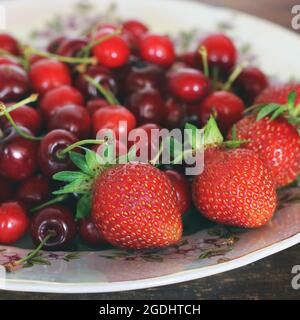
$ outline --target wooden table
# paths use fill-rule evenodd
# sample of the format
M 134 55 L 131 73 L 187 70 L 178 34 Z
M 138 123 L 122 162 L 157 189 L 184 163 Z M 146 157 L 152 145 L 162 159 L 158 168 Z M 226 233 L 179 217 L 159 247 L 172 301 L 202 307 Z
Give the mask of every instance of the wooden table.
M 202 279 L 179 284 L 156 288 L 126 292 L 106 294 L 87 294 L 73 295 L 51 294 L 17 293 L 0 291 L 0 300 L 5 299 L 104 299 L 124 299 L 128 300 L 135 299 L 144 299 L 148 300 L 155 299 L 262 299 L 296 299 L 300 298 L 300 290 L 292 290 L 291 283 L 292 276 L 291 271 L 293 265 L 300 264 L 300 244 L 289 249 L 250 265 L 239 269 Z M 260 16 L 281 24 L 290 29 L 291 11 L 292 5 L 297 4 L 297 1 L 289 0 L 262 0 L 258 1 L 250 0 L 210 0 L 200 1 L 211 4 L 222 5 L 237 9 Z

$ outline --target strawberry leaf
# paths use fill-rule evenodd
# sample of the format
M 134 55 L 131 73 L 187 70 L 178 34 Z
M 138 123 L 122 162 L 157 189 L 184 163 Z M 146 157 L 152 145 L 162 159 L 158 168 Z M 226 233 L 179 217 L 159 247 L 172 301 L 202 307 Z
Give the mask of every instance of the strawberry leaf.
M 257 115 L 256 120 L 258 121 L 268 116 L 277 110 L 284 107 L 282 105 L 276 104 L 271 103 L 264 106 L 260 109 Z M 274 117 L 273 121 L 275 119 Z
M 82 171 L 87 174 L 90 174 L 90 171 L 88 166 L 86 162 L 85 156 L 76 152 L 72 152 L 72 150 L 69 154 L 71 161 Z
M 66 185 L 59 190 L 53 192 L 53 195 L 60 195 L 64 194 L 73 193 L 84 194 L 90 191 L 92 182 L 92 178 L 89 182 L 89 180 L 84 181 L 81 179 L 77 179 L 72 182 Z
M 194 150 L 198 150 L 201 148 L 201 144 L 202 140 L 200 134 L 201 130 L 195 126 L 189 123 L 186 123 L 185 126 L 185 132 L 187 135 L 188 140 L 190 147 Z
M 91 211 L 91 204 L 92 198 L 91 194 L 84 194 L 79 200 L 77 204 L 76 210 L 76 214 L 75 219 L 78 220 L 83 219 L 89 216 Z
M 248 140 L 229 140 L 231 141 L 227 141 L 224 143 L 226 148 L 232 149 L 240 147 L 243 144 L 251 142 Z
M 69 171 L 64 171 L 54 174 L 52 178 L 55 180 L 60 181 L 67 182 L 71 182 L 75 180 L 80 179 L 84 180 L 89 179 L 89 178 L 90 177 L 83 173 L 78 171 L 79 172 Z
M 86 164 L 88 168 L 89 173 L 91 176 L 95 176 L 95 174 L 97 174 L 100 168 L 101 163 L 103 163 L 103 162 L 100 157 L 97 153 L 91 150 L 87 149 L 85 149 L 85 156 Z
M 222 143 L 223 141 L 223 137 L 213 116 L 211 116 L 208 121 L 204 128 L 204 140 L 205 146 L 210 145 L 217 145 Z
M 278 117 L 279 115 L 283 114 L 286 110 L 287 109 L 283 106 L 279 107 L 278 109 L 274 111 L 270 118 L 270 121 L 272 121 Z
M 288 108 L 289 110 L 293 110 L 294 106 L 295 108 L 295 103 L 297 95 L 298 94 L 294 91 L 291 91 L 288 95 L 288 100 L 287 98 L 288 103 L 286 104 L 288 104 Z

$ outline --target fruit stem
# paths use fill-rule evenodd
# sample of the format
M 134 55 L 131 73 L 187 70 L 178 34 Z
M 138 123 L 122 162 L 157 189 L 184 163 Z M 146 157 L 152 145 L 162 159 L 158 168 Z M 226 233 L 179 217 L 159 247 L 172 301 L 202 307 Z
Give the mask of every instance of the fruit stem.
M 48 231 L 47 235 L 45 237 L 41 242 L 36 248 L 35 250 L 34 250 L 29 254 L 25 257 L 21 259 L 4 265 L 5 268 L 7 272 L 11 272 L 13 271 L 15 267 L 22 265 L 27 262 L 36 257 L 42 248 L 47 242 L 51 237 L 55 237 L 56 236 L 56 232 L 54 231 Z
M 67 195 L 63 195 L 56 197 L 42 204 L 31 209 L 30 212 L 35 212 L 40 210 L 46 207 L 54 204 L 59 203 L 67 199 Z
M 86 81 L 93 85 L 105 98 L 109 104 L 114 105 L 118 105 L 120 104 L 116 97 L 113 94 L 110 90 L 106 89 L 99 83 L 94 80 L 94 79 L 87 75 L 84 76 L 84 77 Z
M 59 150 L 57 154 L 58 157 L 64 158 L 66 154 L 76 148 L 86 144 L 98 144 L 100 145 L 106 142 L 105 140 L 88 139 L 86 140 L 82 140 L 70 145 L 71 146 L 69 146 L 62 150 Z
M 20 107 L 21 106 L 25 105 L 29 103 L 34 102 L 38 99 L 38 94 L 33 94 L 28 97 L 8 107 L 5 107 L 6 112 L 10 113 L 12 111 Z M 3 116 L 4 114 L 4 110 L 0 112 L 0 116 Z
M 243 70 L 248 64 L 248 62 L 242 62 L 241 64 L 236 67 L 230 75 L 227 81 L 223 86 L 223 91 L 228 91 L 230 90 L 232 85 L 234 82 L 238 77 Z
M 159 161 L 159 159 L 164 149 L 163 143 L 161 143 L 159 150 L 153 159 L 149 161 L 150 164 L 154 166 L 156 166 L 158 161 Z
M 206 48 L 204 46 L 200 46 L 199 51 L 198 51 L 201 57 L 203 65 L 204 73 L 204 74 L 208 79 L 209 77 L 209 71 L 208 60 L 208 56 Z

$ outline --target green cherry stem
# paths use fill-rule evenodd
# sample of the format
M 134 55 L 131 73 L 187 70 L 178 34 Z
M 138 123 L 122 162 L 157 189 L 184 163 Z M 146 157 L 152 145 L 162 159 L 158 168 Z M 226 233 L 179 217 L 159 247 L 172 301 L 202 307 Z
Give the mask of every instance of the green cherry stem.
M 10 113 L 12 111 L 20 107 L 21 106 L 25 105 L 29 103 L 35 102 L 38 98 L 38 94 L 33 94 L 28 97 L 8 107 L 5 107 L 6 112 Z M 0 112 L 0 116 L 3 116 L 4 114 L 4 110 Z
M 56 197 L 42 204 L 31 209 L 30 212 L 35 212 L 40 210 L 46 207 L 54 204 L 59 203 L 67 199 L 68 196 L 66 195 L 62 195 L 57 197 Z
M 198 51 L 201 57 L 203 65 L 204 73 L 204 74 L 208 79 L 209 77 L 209 71 L 208 60 L 208 56 L 206 48 L 203 46 L 201 46 Z
M 77 142 L 73 144 L 72 144 L 64 149 L 59 151 L 58 154 L 58 156 L 64 158 L 66 155 L 68 153 L 74 149 L 79 147 L 83 145 L 89 144 L 100 145 L 105 143 L 106 141 L 104 140 L 89 139 L 85 140 L 82 140 Z
M 223 86 L 223 90 L 225 91 L 229 91 L 230 90 L 232 85 L 234 82 L 238 77 L 243 70 L 248 64 L 248 62 L 243 62 L 235 68 L 229 77 L 227 81 Z

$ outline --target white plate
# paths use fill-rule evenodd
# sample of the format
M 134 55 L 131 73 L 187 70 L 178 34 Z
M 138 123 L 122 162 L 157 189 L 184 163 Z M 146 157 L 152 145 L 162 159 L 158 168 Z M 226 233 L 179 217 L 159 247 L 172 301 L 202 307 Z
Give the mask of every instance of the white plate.
M 192 223 L 187 223 L 188 234 L 178 246 L 162 250 L 137 253 L 111 249 L 99 251 L 85 251 L 73 255 L 67 252 L 55 253 L 42 252 L 45 265 L 37 265 L 4 275 L 5 280 L 1 282 L 1 267 L 0 271 L 0 287 L 9 290 L 70 293 L 107 292 L 144 288 L 180 282 L 203 277 L 240 267 L 282 250 L 300 242 L 300 204 L 296 203 L 300 197 L 299 189 L 288 190 L 279 209 L 271 223 L 260 229 L 241 233 L 215 226 L 208 228 L 203 219 L 194 214 Z M 237 12 L 191 2 L 170 0 L 120 0 L 114 1 L 117 5 L 117 15 L 123 18 L 138 18 L 145 21 L 155 30 L 174 34 L 179 31 L 193 28 L 215 31 L 219 25 L 227 26 L 228 33 L 243 43 L 250 43 L 252 52 L 258 57 L 258 62 L 267 73 L 285 80 L 294 76 L 299 78 L 299 65 L 298 60 L 300 55 L 299 36 L 276 25 L 248 15 Z M 68 16 L 73 11 L 74 0 L 46 0 L 42 1 L 22 0 L 1 3 L 6 9 L 7 29 L 23 40 L 28 39 L 28 35 L 32 30 L 41 28 L 56 15 Z M 24 255 L 29 251 L 12 247 L 0 247 L 0 265 Z M 104 12 L 111 1 L 96 0 L 91 2 L 95 5 L 93 12 Z M 190 227 L 194 225 L 199 226 L 198 230 Z M 190 220 L 188 215 L 185 219 Z

